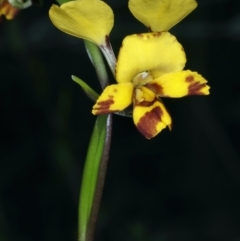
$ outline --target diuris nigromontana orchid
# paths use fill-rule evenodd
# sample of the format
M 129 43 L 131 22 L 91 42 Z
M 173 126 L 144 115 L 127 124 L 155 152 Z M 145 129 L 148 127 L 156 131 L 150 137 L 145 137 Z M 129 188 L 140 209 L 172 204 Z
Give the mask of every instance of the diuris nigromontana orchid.
M 206 80 L 199 73 L 188 70 L 183 70 L 186 62 L 186 58 L 185 53 L 181 45 L 174 36 L 167 32 L 160 32 L 158 33 L 135 34 L 126 37 L 123 41 L 118 57 L 116 65 L 116 80 L 118 84 L 111 85 L 106 87 L 94 106 L 92 112 L 94 114 L 104 114 L 123 110 L 133 103 L 133 119 L 135 124 L 138 129 L 146 138 L 150 139 L 155 136 L 163 129 L 167 126 L 171 129 L 171 118 L 163 104 L 160 97 L 168 97 L 177 98 L 190 95 L 209 95 L 209 87 Z
M 135 124 L 138 129 L 146 138 L 150 139 L 158 134 L 163 129 L 168 126 L 171 129 L 171 118 L 162 102 L 161 97 L 168 97 L 177 98 L 190 95 L 209 95 L 209 87 L 206 80 L 199 73 L 188 70 L 183 70 L 186 62 L 186 56 L 183 48 L 176 38 L 167 31 L 185 17 L 196 8 L 197 4 L 195 0 L 129 0 L 129 8 L 133 15 L 153 32 L 149 33 L 136 34 L 125 37 L 116 62 L 114 58 L 108 58 L 109 53 L 114 55 L 108 45 L 108 38 L 114 22 L 112 10 L 107 4 L 99 0 L 77 0 L 63 4 L 59 7 L 53 4 L 49 12 L 50 18 L 55 26 L 66 33 L 74 36 L 92 41 L 100 47 L 109 63 L 116 79 L 117 83 L 106 87 L 97 100 L 92 111 L 94 115 L 111 113 L 121 111 L 133 104 L 133 119 Z

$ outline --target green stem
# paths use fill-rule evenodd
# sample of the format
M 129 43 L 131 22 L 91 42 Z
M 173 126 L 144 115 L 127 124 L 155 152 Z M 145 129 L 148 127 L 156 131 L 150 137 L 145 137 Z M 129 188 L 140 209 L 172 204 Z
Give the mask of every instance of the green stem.
M 83 180 L 81 190 L 79 211 L 79 215 L 83 212 L 85 207 L 81 205 L 81 200 L 84 196 L 86 191 L 89 192 L 89 190 L 85 188 L 85 191 L 83 191 L 84 187 L 84 182 L 88 182 L 94 178 L 96 178 L 93 193 L 87 202 L 91 203 L 90 208 L 90 213 L 88 213 L 88 219 L 85 219 L 87 222 L 85 227 L 81 227 L 81 216 L 79 216 L 79 232 L 80 241 L 92 241 L 94 237 L 95 228 L 101 200 L 104 183 L 106 173 L 109 154 L 110 148 L 112 128 L 112 115 L 108 115 L 105 124 L 105 128 L 102 126 L 99 130 L 104 131 L 105 129 L 105 137 L 104 142 L 102 146 L 101 158 L 97 172 L 91 173 L 91 177 L 89 176 L 83 177 Z M 102 54 L 100 50 L 96 45 L 91 42 L 84 40 L 85 46 L 89 57 L 95 69 L 100 83 L 103 90 L 109 83 L 108 77 L 103 58 Z M 84 169 L 84 175 L 86 172 Z M 100 116 L 99 118 L 104 118 Z M 97 162 L 97 160 L 94 161 Z
M 91 42 L 87 40 L 84 40 L 85 46 L 90 59 L 95 69 L 99 80 L 102 88 L 103 90 L 108 84 L 109 86 L 109 82 L 107 73 L 104 62 L 102 54 L 98 46 Z

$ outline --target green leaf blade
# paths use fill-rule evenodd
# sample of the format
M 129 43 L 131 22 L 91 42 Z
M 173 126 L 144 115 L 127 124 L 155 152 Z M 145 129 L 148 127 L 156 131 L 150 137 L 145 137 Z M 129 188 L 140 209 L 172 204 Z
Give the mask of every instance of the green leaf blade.
M 97 117 L 91 138 L 85 162 L 84 170 L 82 179 L 82 183 L 80 195 L 79 216 L 79 241 L 86 241 L 86 237 L 89 220 L 94 197 L 95 190 L 97 178 L 98 176 L 99 166 L 102 156 L 104 150 L 106 134 L 107 126 L 107 115 L 101 115 Z
M 78 83 L 86 94 L 91 100 L 95 101 L 97 100 L 99 96 L 90 86 L 85 83 L 87 82 L 85 82 L 79 78 L 73 75 L 71 77 L 74 82 Z

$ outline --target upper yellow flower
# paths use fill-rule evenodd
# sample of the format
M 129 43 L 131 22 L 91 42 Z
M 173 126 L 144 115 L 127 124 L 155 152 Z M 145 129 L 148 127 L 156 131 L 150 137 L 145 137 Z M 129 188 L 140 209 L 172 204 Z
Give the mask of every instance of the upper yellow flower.
M 62 4 L 60 7 L 56 5 L 52 5 L 49 11 L 49 15 L 51 20 L 56 27 L 62 31 L 70 35 L 81 38 L 86 39 L 93 42 L 98 45 L 105 43 L 105 39 L 109 34 L 113 26 L 114 18 L 113 13 L 111 9 L 107 4 L 102 1 L 98 0 L 75 0 L 77 1 L 72 1 Z
M 209 95 L 209 86 L 206 85 L 207 81 L 200 75 L 196 72 L 192 72 L 189 70 L 182 71 L 186 62 L 186 57 L 183 48 L 173 35 L 168 32 L 157 33 L 135 34 L 126 37 L 123 41 L 118 57 L 116 65 L 116 79 L 118 83 L 107 87 L 104 90 L 93 107 L 92 113 L 96 115 L 109 113 L 117 111 L 121 111 L 133 103 L 133 119 L 135 124 L 138 129 L 146 138 L 150 139 L 156 135 L 167 126 L 171 127 L 171 118 L 161 101 L 158 97 L 181 97 L 189 95 Z
M 129 8 L 132 13 L 137 19 L 154 32 L 167 31 L 179 22 L 184 18 L 192 11 L 198 6 L 195 0 L 129 0 Z

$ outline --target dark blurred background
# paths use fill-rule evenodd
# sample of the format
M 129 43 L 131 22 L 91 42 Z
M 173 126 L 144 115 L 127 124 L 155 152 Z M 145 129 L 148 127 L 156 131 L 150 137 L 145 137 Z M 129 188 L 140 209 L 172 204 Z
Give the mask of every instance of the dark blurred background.
M 172 30 L 184 47 L 188 60 L 186 68 L 197 71 L 207 79 L 211 88 L 211 96 L 189 97 L 178 99 L 163 99 L 173 119 L 173 131 L 166 130 L 150 141 L 141 136 L 133 124 L 132 119 L 114 115 L 112 146 L 104 191 L 97 228 L 96 241 L 198 241 L 202 240 L 233 241 L 240 241 L 240 79 L 239 75 L 240 55 L 240 0 L 198 0 L 199 7 Z M 51 1 L 46 1 L 42 8 L 32 7 L 21 12 L 15 20 L 1 23 L 0 30 L 1 78 L 0 82 L 1 137 L 0 154 L 0 241 L 72 241 L 77 240 L 77 213 L 80 182 L 89 139 L 94 123 L 95 118 L 91 113 L 92 102 L 86 97 L 78 85 L 69 78 L 73 74 L 83 79 L 99 92 L 100 88 L 94 70 L 88 58 L 81 40 L 64 34 L 54 27 L 47 16 Z M 113 8 L 115 15 L 115 25 L 111 35 L 111 41 L 116 54 L 125 35 L 135 33 L 146 32 L 146 28 L 131 15 L 127 7 L 127 0 L 122 1 L 110 0 L 106 2 Z

